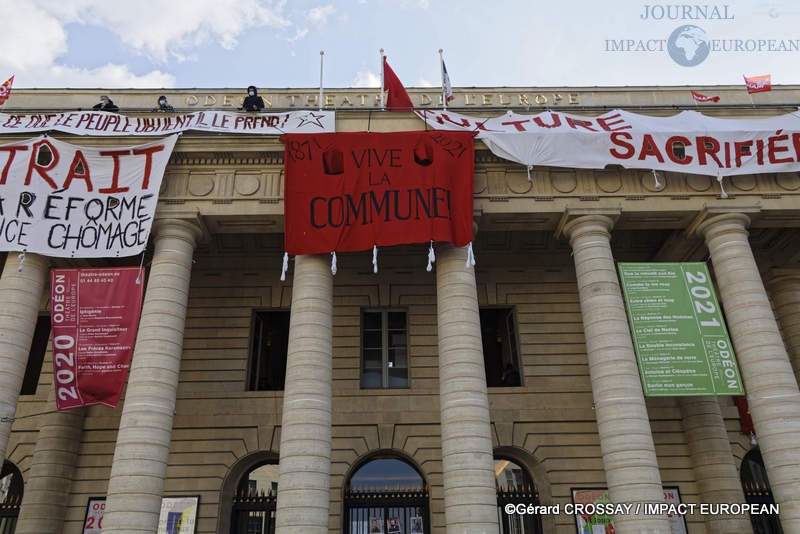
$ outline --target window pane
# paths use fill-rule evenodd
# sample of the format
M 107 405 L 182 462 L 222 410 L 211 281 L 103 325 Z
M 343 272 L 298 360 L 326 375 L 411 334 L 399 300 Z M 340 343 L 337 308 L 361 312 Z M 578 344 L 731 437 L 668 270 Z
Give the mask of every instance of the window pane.
M 514 313 L 512 308 L 489 308 L 480 310 L 481 331 L 487 387 L 510 387 L 521 386 L 521 378 Z
M 382 346 L 382 341 L 381 343 L 382 336 L 380 331 L 367 331 L 365 330 L 363 334 L 363 349 L 380 349 Z
M 383 366 L 382 358 L 380 349 L 365 349 L 364 352 L 364 369 L 381 369 Z
M 290 318 L 290 311 L 259 311 L 254 314 L 251 336 L 251 352 L 248 371 L 249 375 L 248 389 L 257 391 L 262 390 L 282 390 L 284 386 L 286 366 L 286 357 L 288 350 L 288 334 Z
M 376 329 L 380 330 L 381 326 L 381 312 L 363 312 L 363 326 L 365 330 L 370 329 Z
M 404 367 L 391 367 L 388 369 L 389 387 L 408 387 L 408 369 Z
M 406 326 L 406 312 L 388 312 L 388 328 L 391 330 L 405 330 Z
M 408 363 L 407 352 L 405 348 L 399 348 L 395 349 L 389 349 L 389 367 L 393 367 L 408 368 Z
M 362 372 L 362 377 L 361 384 L 362 388 L 378 388 L 382 387 L 382 369 L 372 370 L 364 369 Z

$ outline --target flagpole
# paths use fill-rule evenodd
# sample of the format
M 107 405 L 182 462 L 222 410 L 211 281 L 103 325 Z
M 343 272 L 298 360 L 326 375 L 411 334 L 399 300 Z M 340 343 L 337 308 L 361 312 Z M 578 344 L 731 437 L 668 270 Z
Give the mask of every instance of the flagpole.
M 319 111 L 323 111 L 323 70 L 324 50 L 320 50 L 320 73 L 319 80 L 320 78 L 319 85 Z
M 447 98 L 445 93 L 444 80 L 444 74 L 443 70 L 444 66 L 443 57 L 443 48 L 438 50 L 440 58 L 440 75 L 442 83 L 442 87 L 441 89 L 442 93 L 441 98 L 442 96 L 442 102 L 443 110 L 446 111 L 447 102 Z
M 384 103 L 384 50 L 382 47 L 379 52 L 381 60 L 381 66 L 380 70 L 381 74 L 380 76 L 381 80 L 380 93 L 380 105 L 382 110 L 386 109 L 385 108 Z

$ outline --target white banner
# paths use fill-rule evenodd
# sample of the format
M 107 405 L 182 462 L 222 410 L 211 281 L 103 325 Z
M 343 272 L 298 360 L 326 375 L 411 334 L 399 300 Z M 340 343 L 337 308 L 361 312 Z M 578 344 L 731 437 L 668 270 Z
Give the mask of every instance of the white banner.
M 155 214 L 158 196 L 165 168 L 178 137 L 174 135 L 158 141 L 131 147 L 111 147 L 101 148 L 77 146 L 45 136 L 0 146 L 0 250 L 33 252 L 52 257 L 111 257 L 136 255 L 145 248 Z
M 146 117 L 134 117 L 116 113 L 96 111 L 78 111 L 55 113 L 23 114 L 12 114 L 0 113 L 0 133 L 30 133 L 56 131 L 80 135 L 113 136 L 164 135 L 191 130 L 212 132 L 279 135 L 285 133 L 329 133 L 335 131 L 335 111 L 301 111 L 266 113 L 241 113 L 211 110 L 188 113 L 170 113 L 152 114 Z
M 648 169 L 714 176 L 718 177 L 745 174 L 800 171 L 800 114 L 793 113 L 767 118 L 725 119 L 706 116 L 694 111 L 684 111 L 669 117 L 645 116 L 621 110 L 613 110 L 596 117 L 581 116 L 549 110 L 536 115 L 523 115 L 510 112 L 496 118 L 478 118 L 442 110 L 416 111 L 418 116 L 435 129 L 473 131 L 495 155 L 521 164 L 594 169 L 602 169 L 609 165 L 619 165 L 625 168 Z

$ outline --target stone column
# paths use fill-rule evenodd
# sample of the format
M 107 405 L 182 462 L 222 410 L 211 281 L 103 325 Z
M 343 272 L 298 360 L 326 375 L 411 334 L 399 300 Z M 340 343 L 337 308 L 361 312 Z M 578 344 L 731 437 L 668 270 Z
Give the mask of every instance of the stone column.
M 176 399 L 193 254 L 200 232 L 196 225 L 182 220 L 157 220 L 154 225 L 155 249 L 134 352 L 109 481 L 103 533 L 156 533 L 167 464 Z
M 750 409 L 775 499 L 780 505 L 780 519 L 785 532 L 800 532 L 800 430 L 800 393 L 768 298 L 748 240 L 749 217 L 740 213 L 728 213 L 711 217 L 698 226 L 697 231 L 705 236 L 725 312 L 728 325 L 746 388 Z
M 683 428 L 687 439 L 692 465 L 699 491 L 699 503 L 738 503 L 745 502 L 736 461 L 733 455 L 728 434 L 717 397 L 710 396 L 702 397 L 677 397 L 681 411 Z M 702 261 L 706 254 L 706 247 L 702 240 L 693 236 L 687 236 L 684 230 L 673 232 L 656 255 L 654 261 L 676 262 Z M 748 532 L 751 528 L 749 520 L 746 515 L 725 515 L 703 515 L 706 530 L 710 534 L 726 534 L 732 532 Z
M 783 338 L 785 342 L 796 379 L 800 384 L 800 269 L 776 269 L 771 272 L 768 284 L 775 312 L 783 332 Z
M 327 534 L 329 521 L 331 437 L 332 431 L 332 322 L 333 281 L 330 266 L 330 261 L 326 256 L 296 256 L 292 290 L 292 300 L 281 432 L 278 489 L 276 509 L 276 534 Z
M 56 411 L 55 389 L 49 395 L 47 409 L 37 435 L 35 448 L 26 484 L 15 534 L 56 534 L 62 531 L 71 484 L 81 442 L 85 409 L 81 408 L 60 411 Z
M 692 464 L 700 494 L 700 503 L 744 503 L 745 500 L 737 468 L 734 461 L 729 439 L 718 401 L 715 397 L 680 397 L 679 404 L 681 409 L 684 431 L 686 432 Z M 726 534 L 734 532 L 750 532 L 751 526 L 747 515 L 719 514 L 702 516 L 708 534 Z
M 585 336 L 588 361 L 601 448 L 610 498 L 613 503 L 663 502 L 663 492 L 653 440 L 627 319 L 610 243 L 613 220 L 605 215 L 585 215 L 566 223 L 563 231 L 569 238 L 573 251 Z M 670 533 L 670 527 L 665 517 L 637 515 L 616 515 L 615 522 L 618 533 Z
M 35 254 L 27 253 L 20 271 L 19 254 L 9 251 L 0 280 L 0 451 L 5 459 L 12 425 L 25 373 L 38 314 L 43 290 L 47 281 L 49 261 L 46 257 Z
M 436 266 L 441 432 L 445 516 L 448 534 L 495 534 L 499 532 L 490 413 L 484 364 L 478 303 L 474 269 L 465 266 L 466 249 L 445 245 L 439 253 Z

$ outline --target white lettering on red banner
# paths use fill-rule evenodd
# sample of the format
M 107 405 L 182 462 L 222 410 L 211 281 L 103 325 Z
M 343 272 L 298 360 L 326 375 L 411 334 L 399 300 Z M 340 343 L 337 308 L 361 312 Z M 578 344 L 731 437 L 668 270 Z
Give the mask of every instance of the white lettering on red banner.
M 521 164 L 592 169 L 602 169 L 609 165 L 620 165 L 626 168 L 649 169 L 716 176 L 800 171 L 800 115 L 793 113 L 769 118 L 727 119 L 709 117 L 694 111 L 685 111 L 670 117 L 651 117 L 620 110 L 614 110 L 596 117 L 579 116 L 560 112 L 548 111 L 535 115 L 506 114 L 496 118 L 477 118 L 443 110 L 417 112 L 418 116 L 437 129 L 474 131 L 495 155 Z
M 107 257 L 136 255 L 145 248 L 155 213 L 158 196 L 165 168 L 178 136 L 170 136 L 162 140 L 132 147 L 81 147 L 51 138 L 41 137 L 0 146 L 0 250 L 36 252 L 51 257 Z
M 115 407 L 119 402 L 130 365 L 140 314 L 144 283 L 144 270 L 139 267 L 101 269 L 52 269 L 51 274 L 51 320 L 54 374 L 57 408 L 60 410 L 96 404 Z
M 223 111 L 201 111 L 189 113 L 161 114 L 157 116 L 137 117 L 114 113 L 93 111 L 74 111 L 73 112 L 26 114 L 0 114 L 0 133 L 29 133 L 56 131 L 79 135 L 108 136 L 166 135 L 191 130 L 212 132 L 279 135 L 286 133 L 319 133 L 335 131 L 335 111 L 299 111 L 268 113 L 239 113 Z

